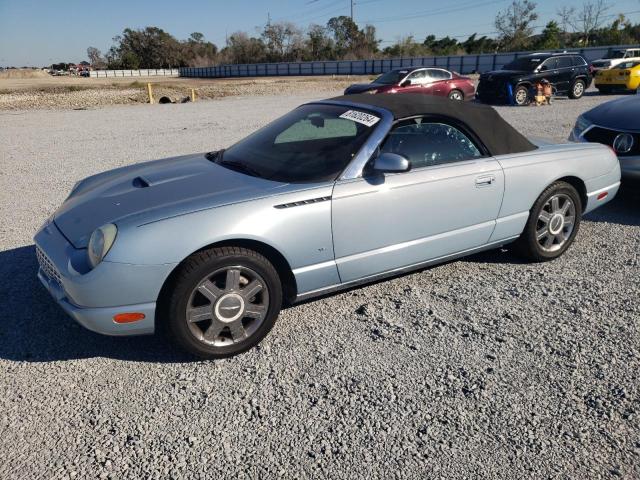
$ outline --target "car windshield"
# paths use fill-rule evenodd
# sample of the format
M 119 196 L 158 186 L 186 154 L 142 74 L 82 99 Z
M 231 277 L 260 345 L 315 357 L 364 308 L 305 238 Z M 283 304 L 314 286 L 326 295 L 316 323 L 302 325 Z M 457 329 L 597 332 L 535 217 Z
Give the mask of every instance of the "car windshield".
M 620 64 L 613 68 L 620 69 L 627 69 L 632 68 L 638 65 L 640 65 L 640 62 L 636 61 L 627 61 L 629 62 L 624 62 Z
M 409 72 L 408 70 L 392 70 L 378 77 L 373 83 L 389 85 L 398 84 L 401 80 L 405 78 Z
M 507 70 L 522 71 L 530 72 L 536 69 L 544 59 L 538 58 L 519 58 L 507 64 L 503 68 L 503 70 Z
M 624 58 L 625 53 L 626 52 L 621 50 L 618 50 L 607 53 L 603 58 L 606 59 L 615 59 Z
M 228 168 L 237 170 L 243 173 L 271 180 L 290 183 L 300 183 L 330 181 L 335 180 L 354 157 L 375 127 L 380 117 L 374 114 L 344 106 L 311 104 L 302 106 L 280 118 L 211 159 L 217 163 Z

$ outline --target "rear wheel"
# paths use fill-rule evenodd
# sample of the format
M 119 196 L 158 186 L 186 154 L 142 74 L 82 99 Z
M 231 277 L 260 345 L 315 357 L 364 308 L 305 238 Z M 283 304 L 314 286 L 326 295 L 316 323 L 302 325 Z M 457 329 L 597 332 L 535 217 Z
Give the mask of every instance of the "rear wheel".
M 448 98 L 451 100 L 460 101 L 464 100 L 464 95 L 462 91 L 455 89 L 449 93 Z
M 584 80 L 578 79 L 572 84 L 572 85 L 569 92 L 569 98 L 572 99 L 578 99 L 582 97 L 585 91 L 586 87 Z
M 573 186 L 565 182 L 556 182 L 547 188 L 537 199 L 532 209 L 523 233 L 515 244 L 516 251 L 525 257 L 533 261 L 539 262 L 552 260 L 562 255 L 572 244 L 578 231 L 581 220 L 581 201 L 578 193 Z
M 166 304 L 165 314 L 170 338 L 188 352 L 203 358 L 224 358 L 244 352 L 259 343 L 273 327 L 282 305 L 282 288 L 278 274 L 270 262 L 257 252 L 237 247 L 220 247 L 199 252 L 187 259 L 176 276 Z
M 530 101 L 529 94 L 529 90 L 525 85 L 520 85 L 514 90 L 513 95 L 514 100 L 515 104 L 519 106 L 523 106 L 528 105 Z

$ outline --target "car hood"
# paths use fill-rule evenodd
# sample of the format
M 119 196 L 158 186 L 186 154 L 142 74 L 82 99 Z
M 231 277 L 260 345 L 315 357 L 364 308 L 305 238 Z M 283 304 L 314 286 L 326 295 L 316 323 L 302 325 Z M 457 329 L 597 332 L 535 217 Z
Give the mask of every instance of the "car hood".
M 390 86 L 390 85 L 375 83 L 369 83 L 365 84 L 354 84 L 348 87 L 345 91 L 345 95 L 361 93 L 376 89 Z
M 140 224 L 203 209 L 216 207 L 271 195 L 286 189 L 290 184 L 275 182 L 254 177 L 225 168 L 208 160 L 202 154 L 160 160 L 116 169 L 90 177 L 77 184 L 69 197 L 55 213 L 53 219 L 55 223 L 68 240 L 77 248 L 86 248 L 91 233 L 97 228 L 108 223 L 117 223 L 127 219 L 132 219 Z
M 640 131 L 640 115 L 637 114 L 640 112 L 640 94 L 624 97 L 601 104 L 585 113 L 583 116 L 593 123 L 606 128 L 621 130 L 635 130 Z

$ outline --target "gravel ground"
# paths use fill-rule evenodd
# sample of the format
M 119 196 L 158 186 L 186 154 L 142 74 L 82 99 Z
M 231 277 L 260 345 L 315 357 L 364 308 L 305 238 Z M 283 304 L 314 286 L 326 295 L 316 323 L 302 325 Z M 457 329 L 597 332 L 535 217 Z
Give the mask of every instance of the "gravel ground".
M 576 244 L 561 259 L 545 264 L 523 264 L 507 250 L 489 252 L 284 310 L 271 335 L 257 348 L 234 359 L 212 362 L 193 361 L 155 337 L 111 339 L 88 332 L 67 318 L 38 283 L 31 235 L 64 198 L 75 181 L 90 174 L 129 163 L 223 147 L 280 114 L 318 94 L 307 96 L 240 97 L 182 105 L 110 107 L 85 111 L 21 111 L 0 113 L 0 276 L 0 477 L 5 478 L 251 478 L 273 476 L 293 478 L 640 478 L 640 350 L 639 317 L 640 188 L 627 186 L 615 201 L 585 218 Z M 557 101 L 552 107 L 499 109 L 514 126 L 531 135 L 565 139 L 577 115 L 603 100 L 589 95 L 580 101 Z
M 179 103 L 191 95 L 191 88 L 195 89 L 197 98 L 202 99 L 217 99 L 230 96 L 297 95 L 313 92 L 318 97 L 335 95 L 335 91 L 342 92 L 350 84 L 358 82 L 369 82 L 372 77 L 364 76 L 329 76 L 325 77 L 270 77 L 246 79 L 202 79 L 159 77 L 135 77 L 111 79 L 90 79 L 74 77 L 55 77 L 12 80 L 0 79 L 0 110 L 51 109 L 84 109 L 123 104 L 148 104 L 147 81 L 153 85 L 153 95 L 156 102 L 164 95 L 174 102 Z

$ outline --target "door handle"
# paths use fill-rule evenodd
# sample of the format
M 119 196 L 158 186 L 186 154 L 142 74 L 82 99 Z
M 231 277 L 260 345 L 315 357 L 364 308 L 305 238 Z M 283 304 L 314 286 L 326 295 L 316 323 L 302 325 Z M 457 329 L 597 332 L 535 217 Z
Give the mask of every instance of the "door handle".
M 475 183 L 476 187 L 484 187 L 492 185 L 495 181 L 496 180 L 494 175 L 486 175 L 488 176 L 483 176 L 475 178 Z

